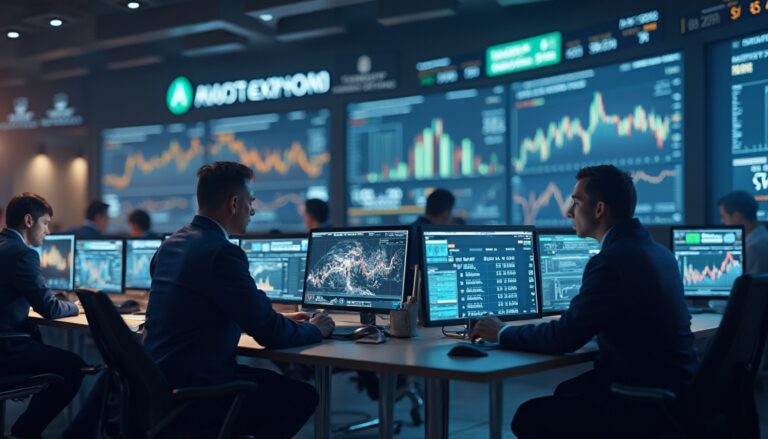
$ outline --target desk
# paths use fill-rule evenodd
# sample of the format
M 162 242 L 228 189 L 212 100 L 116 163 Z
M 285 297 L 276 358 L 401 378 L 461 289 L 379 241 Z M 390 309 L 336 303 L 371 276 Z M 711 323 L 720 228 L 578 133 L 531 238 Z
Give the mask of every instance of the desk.
M 448 434 L 448 386 L 450 379 L 488 383 L 489 387 L 489 412 L 490 438 L 501 438 L 503 419 L 503 379 L 591 361 L 596 351 L 592 345 L 574 354 L 558 356 L 499 350 L 492 351 L 487 358 L 451 358 L 446 353 L 457 341 L 443 337 L 439 328 L 419 328 L 417 337 L 410 339 L 390 339 L 384 344 L 370 345 L 338 340 L 326 340 L 320 344 L 277 350 L 266 350 L 250 337 L 243 334 L 239 344 L 239 355 L 314 365 L 316 369 L 316 386 L 321 399 L 315 417 L 315 438 L 330 438 L 330 415 L 331 369 L 337 367 L 372 371 L 380 374 L 380 438 L 393 437 L 393 418 L 396 374 L 401 374 L 426 377 L 426 409 L 425 438 L 446 438 Z M 693 315 L 692 330 L 698 339 L 714 335 L 722 317 L 715 314 Z M 71 329 L 84 330 L 88 324 L 84 315 L 50 321 L 35 318 L 40 324 Z M 357 316 L 346 315 L 334 315 L 340 326 L 351 321 Z M 141 316 L 124 316 L 129 326 L 135 326 L 143 320 Z M 536 321 L 511 322 L 518 325 Z

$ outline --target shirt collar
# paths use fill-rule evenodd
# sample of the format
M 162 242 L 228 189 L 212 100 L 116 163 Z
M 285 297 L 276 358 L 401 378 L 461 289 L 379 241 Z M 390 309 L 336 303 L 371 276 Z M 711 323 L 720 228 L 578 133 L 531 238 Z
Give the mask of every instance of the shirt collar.
M 6 230 L 8 230 L 14 233 L 26 244 L 26 241 L 23 236 L 18 230 L 11 228 L 6 228 Z
M 603 236 L 602 239 L 599 244 L 602 251 L 603 244 L 607 238 L 614 228 L 616 226 L 612 226 Z
M 198 214 L 198 215 L 211 221 L 217 225 L 222 231 L 223 232 L 226 239 L 229 240 L 229 235 L 226 229 L 217 221 L 212 218 L 209 217 L 204 215 Z

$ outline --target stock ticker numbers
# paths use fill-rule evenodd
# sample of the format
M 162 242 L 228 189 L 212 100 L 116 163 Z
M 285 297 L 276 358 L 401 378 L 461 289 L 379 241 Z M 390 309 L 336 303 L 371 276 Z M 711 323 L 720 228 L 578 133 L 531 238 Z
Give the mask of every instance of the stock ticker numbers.
M 637 185 L 638 195 L 637 216 L 647 224 L 682 223 L 683 199 L 683 66 L 680 52 L 546 78 L 515 83 L 511 85 L 512 96 L 510 124 L 513 163 L 511 216 L 513 223 L 553 226 L 566 225 L 569 195 L 574 183 L 574 173 L 584 166 L 611 163 L 631 173 Z
M 507 167 L 506 140 L 506 115 L 503 86 L 484 89 L 469 89 L 348 105 L 347 142 L 348 222 L 353 225 L 367 225 L 409 223 L 423 212 L 426 198 L 434 187 L 443 187 L 452 191 L 457 198 L 456 212 L 478 223 L 503 223 L 505 218 L 506 186 L 504 182 Z
M 738 23 L 746 19 L 757 17 L 764 17 L 768 15 L 768 1 L 764 0 L 722 0 L 700 10 L 692 12 L 680 18 L 680 31 L 682 34 L 705 30 L 724 25 Z

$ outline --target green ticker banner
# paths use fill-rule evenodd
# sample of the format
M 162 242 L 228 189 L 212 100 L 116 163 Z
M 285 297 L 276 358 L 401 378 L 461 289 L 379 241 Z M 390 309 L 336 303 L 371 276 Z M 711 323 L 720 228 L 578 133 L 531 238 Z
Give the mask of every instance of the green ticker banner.
M 492 77 L 552 65 L 560 63 L 562 54 L 561 48 L 562 44 L 562 38 L 559 31 L 488 47 L 486 51 L 486 75 Z

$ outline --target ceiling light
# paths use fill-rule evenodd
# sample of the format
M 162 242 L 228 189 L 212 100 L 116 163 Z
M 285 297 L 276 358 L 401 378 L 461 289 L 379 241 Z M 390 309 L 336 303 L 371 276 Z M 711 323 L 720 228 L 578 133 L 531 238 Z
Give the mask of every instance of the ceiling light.
M 138 9 L 141 5 L 142 4 L 137 1 L 129 1 L 126 5 L 128 9 L 132 9 L 133 10 Z
M 271 14 L 265 13 L 264 14 L 260 14 L 259 17 L 262 21 L 267 22 L 271 21 L 275 17 Z
M 53 27 L 60 27 L 63 23 L 62 19 L 54 18 L 49 21 L 49 25 Z
M 11 30 L 13 31 L 8 31 L 6 35 L 8 39 L 9 38 L 12 39 L 16 39 L 20 37 L 20 33 L 17 31 L 15 31 Z

